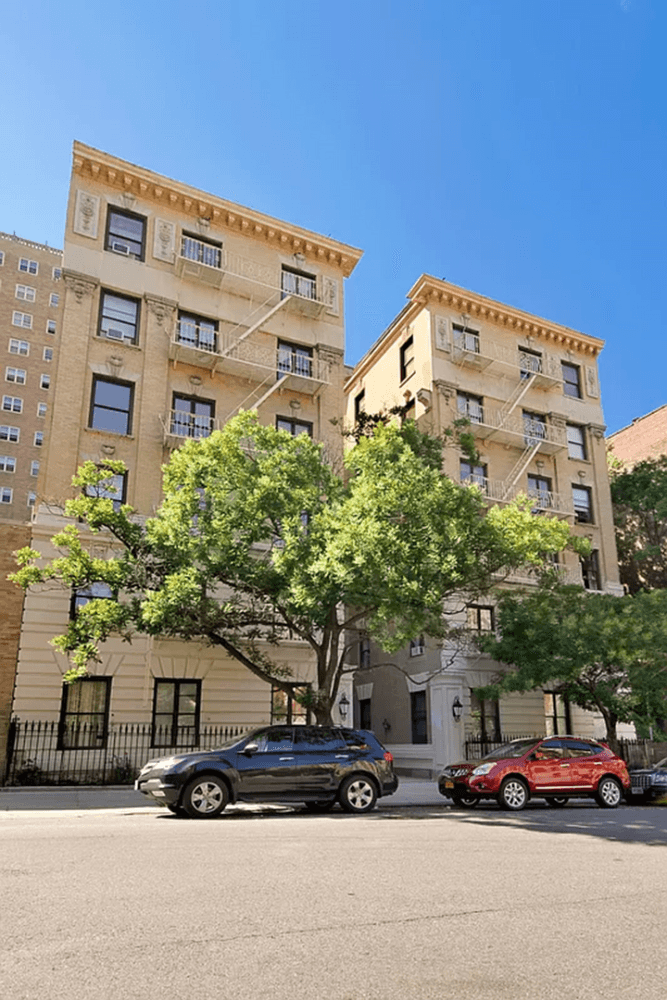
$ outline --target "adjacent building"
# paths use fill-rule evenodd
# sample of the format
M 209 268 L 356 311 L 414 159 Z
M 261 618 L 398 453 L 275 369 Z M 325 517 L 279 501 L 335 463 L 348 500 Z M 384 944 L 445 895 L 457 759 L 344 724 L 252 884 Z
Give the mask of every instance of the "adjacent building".
M 663 405 L 643 416 L 634 419 L 631 424 L 608 436 L 607 440 L 613 456 L 626 466 L 631 467 L 641 461 L 649 459 L 656 459 L 662 455 L 667 455 L 667 405 Z
M 480 459 L 474 464 L 453 446 L 445 449 L 444 472 L 455 481 L 480 488 L 489 504 L 505 504 L 521 493 L 531 497 L 536 513 L 568 519 L 575 534 L 588 537 L 593 551 L 583 562 L 572 551 L 561 554 L 559 568 L 563 580 L 593 590 L 620 594 L 597 364 L 603 341 L 423 274 L 408 293 L 408 304 L 350 373 L 346 383 L 348 426 L 362 410 L 372 413 L 403 405 L 422 429 L 437 435 L 461 418 L 468 419 Z M 462 755 L 465 741 L 475 735 L 489 741 L 507 735 L 560 732 L 603 735 L 602 722 L 567 705 L 557 693 L 533 693 L 492 702 L 479 701 L 472 690 L 490 681 L 498 666 L 462 640 L 456 648 L 438 647 L 425 636 L 417 636 L 389 667 L 386 655 L 365 641 L 360 644 L 355 686 L 356 718 L 386 740 L 402 768 L 427 774 Z M 458 619 L 462 637 L 494 628 L 493 596 L 459 610 Z

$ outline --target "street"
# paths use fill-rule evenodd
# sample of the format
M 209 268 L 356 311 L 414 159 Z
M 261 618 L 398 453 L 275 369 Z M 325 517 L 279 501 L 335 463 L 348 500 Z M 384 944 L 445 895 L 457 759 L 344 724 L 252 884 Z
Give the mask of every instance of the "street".
M 491 804 L 466 813 L 442 804 L 384 809 L 360 818 L 337 812 L 317 817 L 291 811 L 229 813 L 214 821 L 186 821 L 154 808 L 0 812 L 0 865 L 2 888 L 0 980 L 3 1000 L 131 1000 L 150 997 L 291 1000 L 463 999 L 468 1000 L 618 1000 L 662 1000 L 667 978 L 667 853 L 667 808 L 625 806 L 608 811 L 580 801 L 556 812 L 535 801 L 521 814 L 504 813 Z

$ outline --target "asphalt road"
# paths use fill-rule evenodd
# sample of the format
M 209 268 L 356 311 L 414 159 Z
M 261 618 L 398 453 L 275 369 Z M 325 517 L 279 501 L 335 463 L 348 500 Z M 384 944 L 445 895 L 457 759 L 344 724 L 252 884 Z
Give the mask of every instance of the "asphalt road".
M 238 812 L 210 821 L 183 821 L 165 812 L 140 807 L 99 810 L 7 811 L 0 813 L 0 992 L 3 1000 L 151 1000 L 155 998 L 237 1000 L 450 1000 L 626 1000 L 664 1000 L 667 978 L 667 809 L 625 806 L 610 812 L 581 801 L 556 812 L 535 801 L 523 814 L 505 814 L 492 805 L 466 813 L 438 804 L 351 817 L 338 812 L 318 817 L 291 812 Z

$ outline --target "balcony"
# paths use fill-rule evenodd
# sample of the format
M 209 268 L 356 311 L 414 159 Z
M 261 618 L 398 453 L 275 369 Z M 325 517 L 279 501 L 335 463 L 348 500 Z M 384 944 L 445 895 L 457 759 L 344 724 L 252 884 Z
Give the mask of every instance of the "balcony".
M 501 409 L 491 409 L 485 406 L 477 408 L 475 412 L 460 412 L 460 416 L 467 417 L 470 421 L 470 432 L 478 439 L 496 440 L 517 447 L 524 448 L 537 445 L 537 451 L 547 454 L 552 454 L 567 447 L 566 429 L 562 427 L 538 420 L 526 419 L 520 414 L 506 412 Z
M 522 487 L 509 481 L 493 480 L 479 476 L 475 476 L 461 481 L 461 485 L 468 486 L 477 486 L 486 500 L 493 503 L 508 503 L 520 496 L 528 496 L 533 503 L 532 513 L 541 513 L 564 517 L 574 517 L 572 498 L 552 491 L 544 490 L 536 490 Z
M 544 389 L 552 389 L 562 385 L 562 373 L 559 359 L 549 354 L 537 354 L 517 347 L 511 348 L 495 343 L 484 343 L 476 332 L 469 331 L 455 331 L 452 349 L 452 359 L 456 364 L 477 370 L 489 369 L 500 375 L 507 375 L 530 380 L 531 386 Z
M 166 446 L 172 448 L 178 447 L 188 440 L 199 440 L 209 436 L 215 430 L 219 429 L 219 421 L 215 418 L 202 414 L 196 414 L 181 410 L 172 409 L 164 416 L 159 416 L 163 429 L 163 441 Z

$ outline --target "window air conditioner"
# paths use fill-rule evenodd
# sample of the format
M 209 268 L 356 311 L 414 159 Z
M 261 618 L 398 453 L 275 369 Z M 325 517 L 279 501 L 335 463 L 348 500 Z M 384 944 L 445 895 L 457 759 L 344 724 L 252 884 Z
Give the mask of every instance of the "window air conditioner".
M 119 340 L 123 340 L 124 336 L 123 331 L 119 329 L 113 328 L 108 328 L 106 331 L 106 337 L 109 339 Z
M 410 654 L 412 657 L 422 655 L 424 651 L 424 647 L 421 645 L 415 645 L 410 648 Z
M 111 245 L 112 251 L 118 253 L 130 256 L 130 247 L 126 244 L 114 241 Z

